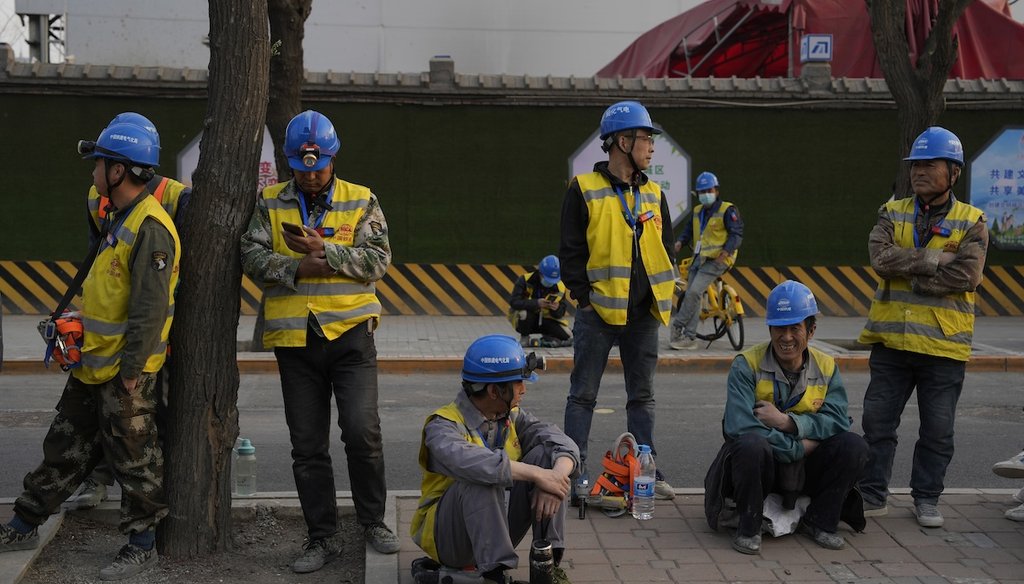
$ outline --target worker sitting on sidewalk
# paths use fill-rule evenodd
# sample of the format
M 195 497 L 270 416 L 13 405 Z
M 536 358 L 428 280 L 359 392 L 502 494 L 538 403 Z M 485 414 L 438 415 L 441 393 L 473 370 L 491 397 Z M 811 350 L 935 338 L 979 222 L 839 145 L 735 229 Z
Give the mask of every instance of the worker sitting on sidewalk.
M 787 280 L 773 289 L 767 300 L 766 317 L 771 341 L 756 345 L 735 358 L 729 374 L 723 430 L 726 440 L 705 477 L 705 511 L 708 524 L 714 529 L 738 520 L 732 547 L 743 554 L 757 554 L 761 545 L 762 521 L 766 496 L 775 492 L 784 495 L 782 507 L 792 509 L 798 494 L 811 499 L 796 529 L 827 549 L 842 549 L 846 541 L 836 532 L 840 518 L 859 532 L 866 526 L 861 498 L 856 488 L 868 456 L 868 447 L 861 437 L 851 431 L 846 391 L 833 358 L 808 346 L 816 327 L 817 306 L 813 294 L 804 284 Z M 726 498 L 736 503 L 732 510 Z
M 515 548 L 532 526 L 534 538 L 548 539 L 552 547 L 557 581 L 568 581 L 558 565 L 565 551 L 565 502 L 580 459 L 577 445 L 554 424 L 543 421 L 518 407 L 526 392 L 525 381 L 536 381 L 534 369 L 544 363 L 533 354 L 526 356 L 516 339 L 500 335 L 487 335 L 476 340 L 465 353 L 461 389 L 454 401 L 428 415 L 423 429 L 419 460 L 423 475 L 419 505 L 412 520 L 411 537 L 432 558 L 414 561 L 413 569 L 451 567 L 474 565 L 484 582 L 505 582 L 505 570 L 517 568 L 519 560 Z
M 542 259 L 536 271 L 523 274 L 516 281 L 509 299 L 508 318 L 515 330 L 521 334 L 520 344 L 525 347 L 530 346 L 559 347 L 572 345 L 570 328 L 566 316 L 567 304 L 565 300 L 566 289 L 561 281 L 559 260 L 555 255 L 549 255 Z M 531 345 L 530 335 L 539 333 L 541 337 L 539 344 Z

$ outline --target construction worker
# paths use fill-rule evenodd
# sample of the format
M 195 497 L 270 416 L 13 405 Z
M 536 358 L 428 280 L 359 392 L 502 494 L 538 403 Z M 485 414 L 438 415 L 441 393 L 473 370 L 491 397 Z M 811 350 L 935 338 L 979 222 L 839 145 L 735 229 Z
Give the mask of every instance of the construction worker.
M 866 526 L 857 485 L 867 458 L 867 446 L 861 437 L 850 430 L 847 393 L 833 357 L 808 346 L 816 329 L 817 302 L 810 290 L 800 282 L 786 281 L 772 289 L 766 303 L 766 319 L 771 341 L 756 345 L 735 358 L 728 379 L 723 431 L 726 440 L 705 477 L 705 516 L 712 530 L 729 523 L 736 527 L 732 548 L 747 555 L 759 553 L 766 495 L 776 493 L 783 495 L 774 502 L 783 510 L 794 509 L 800 495 L 810 499 L 797 529 L 822 547 L 835 550 L 844 548 L 845 540 L 836 532 L 841 518 L 859 532 Z M 735 501 L 735 507 L 726 507 L 725 498 Z
M 910 484 L 917 521 L 923 527 L 940 527 L 945 522 L 937 504 L 944 487 L 944 476 L 954 451 L 954 422 L 972 342 L 975 314 L 974 292 L 982 280 L 988 242 L 987 222 L 982 211 L 955 198 L 952 191 L 964 165 L 963 148 L 957 136 L 942 127 L 930 127 L 914 140 L 908 158 L 914 197 L 888 201 L 880 208 L 877 223 L 869 235 L 870 265 L 881 278 L 859 341 L 872 346 L 869 360 L 870 380 L 864 397 L 863 434 L 870 447 L 870 457 L 861 485 L 867 516 L 884 515 L 897 439 L 897 431 L 905 405 L 916 388 L 921 426 L 914 452 Z
M 514 329 L 521 334 L 520 342 L 523 347 L 531 346 L 531 334 L 541 333 L 541 339 L 536 346 L 551 347 L 571 346 L 571 331 L 566 315 L 565 287 L 561 280 L 559 259 L 553 255 L 548 255 L 541 260 L 536 271 L 525 273 L 517 278 L 510 296 L 508 317 Z
M 65 507 L 71 509 L 87 509 L 94 508 L 107 497 L 107 487 L 114 484 L 114 476 L 110 465 L 106 460 L 102 460 L 82 483 L 76 492 L 67 500 Z M 191 195 L 191 188 L 173 179 L 156 174 L 147 183 L 147 189 L 168 214 L 178 227 L 178 210 L 185 210 Z M 91 185 L 87 197 L 88 223 L 91 243 L 102 235 L 107 220 L 110 201 L 108 197 L 100 194 L 96 186 Z M 143 132 L 149 135 L 151 141 L 159 148 L 160 138 L 155 126 L 147 117 L 134 112 L 124 112 L 114 117 L 108 125 L 123 123 L 135 125 Z M 169 358 L 157 376 L 156 383 L 158 411 L 157 416 L 158 426 L 163 427 L 165 371 L 171 364 Z M 92 142 L 79 142 L 79 150 L 88 150 L 91 146 Z
M 368 188 L 335 178 L 335 158 L 342 144 L 332 122 L 322 114 L 308 109 L 294 117 L 286 128 L 284 148 L 294 178 L 263 188 L 241 245 L 243 271 L 265 290 L 263 346 L 274 349 L 281 377 L 285 414 L 291 438 L 294 478 L 308 530 L 308 543 L 291 568 L 298 573 L 314 572 L 339 553 L 337 502 L 333 469 L 329 450 L 332 394 L 336 402 L 357 518 L 367 541 L 380 553 L 397 553 L 399 540 L 383 522 L 387 490 L 378 404 L 377 364 L 374 337 L 382 309 L 375 293 L 375 282 L 382 278 L 392 259 L 386 220 L 376 196 Z
M 101 580 L 125 579 L 156 565 L 155 526 L 168 512 L 163 489 L 163 459 L 155 421 L 156 402 L 155 376 L 164 362 L 178 275 L 180 244 L 172 220 L 146 188 L 159 161 L 159 147 L 152 134 L 131 123 L 118 122 L 106 127 L 84 157 L 94 160 L 93 181 L 99 193 L 109 198 L 108 227 L 83 285 L 81 313 L 84 333 L 80 364 L 72 368 L 54 420 L 43 443 L 44 461 L 24 479 L 25 490 L 15 503 L 15 518 L 0 527 L 0 552 L 38 546 L 38 526 L 48 518 L 106 455 L 122 490 L 120 529 L 129 535 L 129 543 L 121 548 L 111 565 L 99 571 Z
M 671 222 L 668 205 L 659 185 L 642 172 L 651 164 L 656 130 L 646 109 L 636 101 L 623 101 L 610 106 L 600 121 L 600 140 L 610 159 L 595 164 L 594 172 L 573 177 L 562 206 L 560 258 L 562 279 L 578 306 L 574 324 L 574 362 L 565 412 L 564 430 L 578 445 L 585 465 L 591 424 L 601 380 L 613 344 L 618 343 L 625 378 L 627 430 L 642 444 L 648 444 L 654 453 L 654 376 L 658 355 L 658 327 L 668 324 L 676 271 L 672 254 Z M 657 469 L 656 498 L 674 498 L 674 491 Z
M 695 187 L 699 201 L 692 214 L 692 220 L 684 223 L 684 230 L 673 246 L 677 256 L 685 246 L 693 242 L 693 257 L 687 276 L 687 286 L 681 306 L 672 319 L 669 347 L 676 350 L 696 350 L 699 346 L 696 336 L 700 318 L 700 306 L 702 294 L 708 286 L 734 265 L 743 236 L 743 222 L 735 205 L 719 198 L 719 181 L 715 174 L 706 171 L 697 176 Z
M 532 352 L 528 357 L 513 337 L 489 334 L 474 341 L 465 353 L 462 374 L 462 387 L 454 401 L 430 414 L 424 423 L 419 458 L 423 475 L 420 500 L 412 520 L 411 538 L 431 557 L 413 562 L 413 574 L 448 567 L 474 566 L 484 581 L 505 584 L 505 570 L 517 568 L 519 559 L 515 549 L 532 525 L 534 540 L 543 539 L 550 541 L 555 565 L 559 565 L 565 551 L 565 502 L 571 487 L 571 477 L 579 465 L 578 447 L 556 425 L 543 421 L 519 407 L 526 392 L 525 382 L 538 379 L 534 369 L 544 365 Z M 556 582 L 569 582 L 560 568 L 556 567 Z

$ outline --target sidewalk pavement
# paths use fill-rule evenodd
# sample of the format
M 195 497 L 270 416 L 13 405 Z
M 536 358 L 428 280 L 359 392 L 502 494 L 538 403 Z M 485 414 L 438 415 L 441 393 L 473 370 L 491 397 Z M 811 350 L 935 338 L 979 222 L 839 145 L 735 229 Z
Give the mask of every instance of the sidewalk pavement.
M 729 533 L 711 533 L 703 517 L 703 490 L 678 489 L 675 501 L 658 501 L 654 520 L 640 522 L 628 516 L 611 519 L 592 509 L 584 520 L 575 519 L 576 509 L 570 509 L 568 549 L 562 566 L 575 584 L 678 582 L 767 582 L 972 583 L 1024 583 L 1024 524 L 1005 519 L 1002 512 L 1014 506 L 1012 489 L 947 489 L 939 505 L 947 519 L 943 529 L 919 528 L 910 511 L 912 502 L 906 489 L 893 491 L 889 516 L 869 519 L 865 533 L 855 534 L 842 524 L 840 532 L 848 541 L 845 550 L 824 550 L 802 535 L 791 535 L 776 539 L 766 537 L 759 555 L 748 556 L 732 551 Z M 512 332 L 501 317 L 456 317 L 386 316 L 376 336 L 381 373 L 458 372 L 465 347 L 482 334 Z M 999 371 L 1024 371 L 1024 317 L 984 317 L 978 319 L 970 370 Z M 409 563 L 421 554 L 407 535 L 419 493 L 410 491 L 390 492 L 386 520 L 403 539 L 400 553 L 388 556 L 366 549 L 366 582 L 370 584 L 412 584 Z M 3 320 L 5 352 L 4 374 L 45 372 L 41 364 L 42 344 L 34 327 L 40 316 L 7 315 Z M 813 344 L 838 358 L 844 370 L 867 370 L 867 349 L 855 343 L 863 318 L 822 318 Z M 736 353 L 723 338 L 704 350 L 681 352 L 667 349 L 668 331 L 664 327 L 659 368 L 698 371 L 725 371 Z M 0 582 L 17 582 L 36 556 L 33 551 L 0 553 Z M 243 374 L 276 371 L 273 354 L 241 351 L 237 358 Z M 255 498 L 234 500 L 235 507 L 263 504 L 295 506 L 296 493 L 267 493 Z M 549 358 L 551 370 L 571 370 L 572 348 L 536 350 Z M 750 318 L 745 323 L 746 348 L 769 338 L 763 319 Z M 515 578 L 528 581 L 528 537 L 520 545 L 520 567 L 512 573 Z M 254 319 L 243 316 L 238 331 L 239 347 L 248 347 Z M 11 499 L 0 500 L 0 520 L 10 516 Z M 350 492 L 339 492 L 339 505 L 351 510 Z M 43 532 L 55 532 L 63 516 L 53 516 Z M 617 365 L 618 351 L 613 349 L 611 368 Z

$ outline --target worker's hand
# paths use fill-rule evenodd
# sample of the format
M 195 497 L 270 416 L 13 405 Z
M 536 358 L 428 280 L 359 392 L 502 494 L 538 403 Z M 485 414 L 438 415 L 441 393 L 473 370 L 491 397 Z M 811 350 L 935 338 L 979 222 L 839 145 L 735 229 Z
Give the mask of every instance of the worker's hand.
M 534 490 L 532 497 L 531 506 L 534 516 L 534 521 L 537 522 L 544 520 L 549 519 L 555 515 L 564 501 L 564 497 L 560 498 L 550 493 L 540 490 Z
M 326 255 L 322 250 L 317 252 L 312 252 L 303 257 L 299 264 L 296 274 L 297 278 L 334 276 L 336 272 L 331 268 L 326 259 Z
M 558 310 L 560 306 L 560 302 L 558 301 L 549 301 L 549 304 L 548 309 L 552 311 Z
M 819 442 L 815 440 L 805 439 L 801 440 L 804 450 L 804 457 L 809 456 L 817 447 Z
M 940 253 L 938 264 L 940 266 L 944 266 L 950 263 L 956 259 L 956 253 L 944 251 Z
M 718 263 L 723 264 L 727 263 L 728 259 L 731 255 L 729 253 L 723 250 L 717 256 L 714 261 Z
M 551 495 L 562 501 L 569 495 L 571 484 L 569 473 L 557 468 L 549 469 L 540 468 L 534 482 L 538 491 L 542 491 Z
M 770 428 L 782 429 L 790 420 L 788 415 L 780 411 L 773 403 L 763 400 L 758 400 L 755 404 L 753 412 L 756 418 L 765 425 Z
M 674 250 L 676 253 L 680 252 L 682 248 L 682 244 L 679 240 L 674 243 Z
M 304 254 L 308 254 L 324 250 L 324 241 L 318 232 L 314 229 L 305 226 L 301 226 L 306 235 L 298 236 L 284 230 L 282 232 L 286 246 L 291 250 L 297 253 Z
M 138 382 L 138 377 L 129 379 L 122 377 L 121 380 L 124 387 L 129 394 L 134 391 L 136 387 Z
M 545 298 L 538 299 L 538 304 L 539 308 L 543 309 L 554 310 L 557 304 L 552 302 Z

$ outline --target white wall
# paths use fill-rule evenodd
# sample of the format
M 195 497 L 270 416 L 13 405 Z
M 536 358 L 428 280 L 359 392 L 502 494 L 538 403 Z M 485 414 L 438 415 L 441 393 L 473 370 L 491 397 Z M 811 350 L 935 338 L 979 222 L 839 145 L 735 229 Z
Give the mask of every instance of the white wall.
M 305 67 L 311 71 L 404 72 L 427 71 L 430 57 L 440 54 L 452 55 L 459 73 L 590 76 L 610 61 L 643 32 L 697 4 L 702 0 L 314 0 L 312 14 L 306 24 Z M 208 33 L 208 3 L 204 0 L 0 0 L 0 40 L 17 43 L 21 34 L 14 13 L 32 11 L 68 11 L 67 51 L 79 63 L 206 68 L 210 54 L 203 41 Z M 1011 5 L 1016 19 L 1024 20 L 1024 0 Z M 17 56 L 27 57 L 27 49 L 15 43 Z

